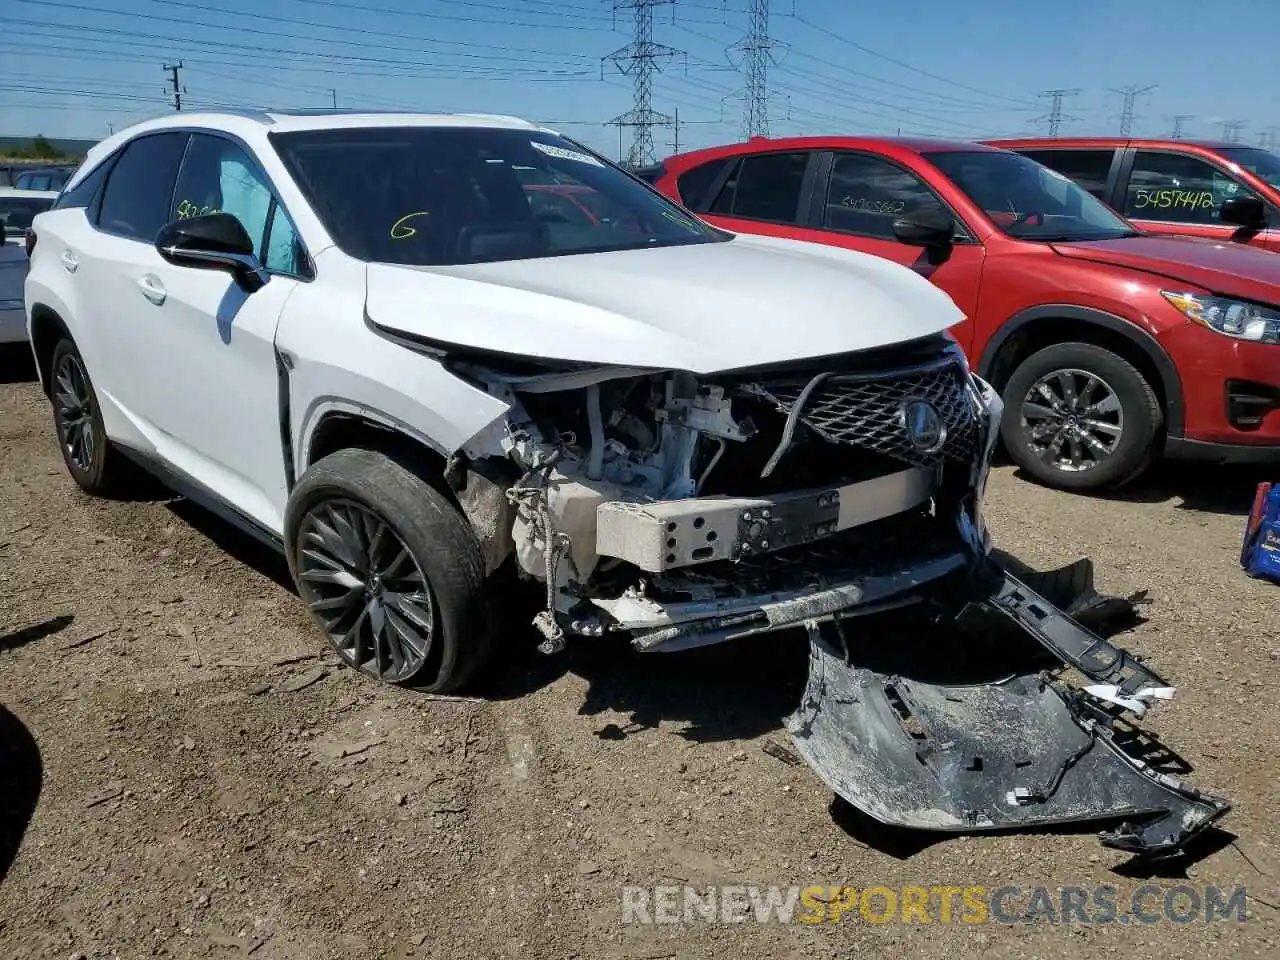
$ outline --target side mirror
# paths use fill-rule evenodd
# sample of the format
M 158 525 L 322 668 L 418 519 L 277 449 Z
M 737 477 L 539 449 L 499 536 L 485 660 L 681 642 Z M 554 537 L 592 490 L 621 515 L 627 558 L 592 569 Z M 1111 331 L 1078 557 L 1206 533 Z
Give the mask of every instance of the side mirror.
M 256 256 L 254 243 L 238 219 L 224 212 L 170 222 L 157 233 L 155 247 L 165 260 L 176 265 L 206 269 L 218 269 L 230 272 L 240 286 L 249 294 L 265 286 L 269 276 Z
M 1234 197 L 1226 200 L 1222 203 L 1219 213 L 1219 218 L 1223 223 L 1237 226 L 1248 229 L 1261 229 L 1267 225 L 1267 219 L 1266 208 L 1262 200 L 1256 197 Z
M 893 225 L 894 236 L 901 242 L 929 247 L 946 247 L 952 244 L 956 228 L 955 219 L 939 205 L 929 205 L 894 220 Z

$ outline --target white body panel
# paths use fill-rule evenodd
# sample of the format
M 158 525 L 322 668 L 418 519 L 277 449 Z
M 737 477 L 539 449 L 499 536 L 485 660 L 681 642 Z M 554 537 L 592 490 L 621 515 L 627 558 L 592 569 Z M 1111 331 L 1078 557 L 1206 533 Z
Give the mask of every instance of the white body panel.
M 868 349 L 936 333 L 963 319 L 950 297 L 909 269 L 887 260 L 833 247 L 780 239 L 739 235 L 725 242 L 452 267 L 369 266 L 368 314 L 374 323 L 434 340 L 510 354 L 706 373 Z

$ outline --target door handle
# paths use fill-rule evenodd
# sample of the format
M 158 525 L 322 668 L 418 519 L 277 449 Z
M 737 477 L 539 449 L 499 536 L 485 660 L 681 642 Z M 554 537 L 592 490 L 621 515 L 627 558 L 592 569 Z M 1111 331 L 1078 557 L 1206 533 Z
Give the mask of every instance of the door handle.
M 165 290 L 159 279 L 149 274 L 139 278 L 136 282 L 144 297 L 154 304 L 159 305 L 163 304 L 167 295 Z
M 69 273 L 74 273 L 78 268 L 78 260 L 74 253 L 69 249 L 64 249 L 61 254 L 60 259 L 65 270 Z

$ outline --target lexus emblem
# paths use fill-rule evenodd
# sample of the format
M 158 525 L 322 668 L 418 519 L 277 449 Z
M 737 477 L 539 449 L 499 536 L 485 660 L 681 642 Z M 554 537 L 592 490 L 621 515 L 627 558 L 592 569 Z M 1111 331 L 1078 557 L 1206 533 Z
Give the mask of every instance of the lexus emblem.
M 947 427 L 938 411 L 929 403 L 923 400 L 911 400 L 903 405 L 900 412 L 901 421 L 908 440 L 916 451 L 923 454 L 932 454 L 938 452 L 947 440 Z

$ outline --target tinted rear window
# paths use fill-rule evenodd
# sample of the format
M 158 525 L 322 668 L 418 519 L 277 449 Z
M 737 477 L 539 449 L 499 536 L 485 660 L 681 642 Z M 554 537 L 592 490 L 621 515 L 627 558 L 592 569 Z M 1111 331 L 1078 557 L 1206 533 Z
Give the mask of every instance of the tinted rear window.
M 6 237 L 23 236 L 37 214 L 51 208 L 54 198 L 44 198 L 0 196 L 0 220 Z
M 129 143 L 112 169 L 107 181 L 99 215 L 99 225 L 104 230 L 149 243 L 169 220 L 170 204 L 177 175 L 188 139 L 186 132 L 145 135 Z

